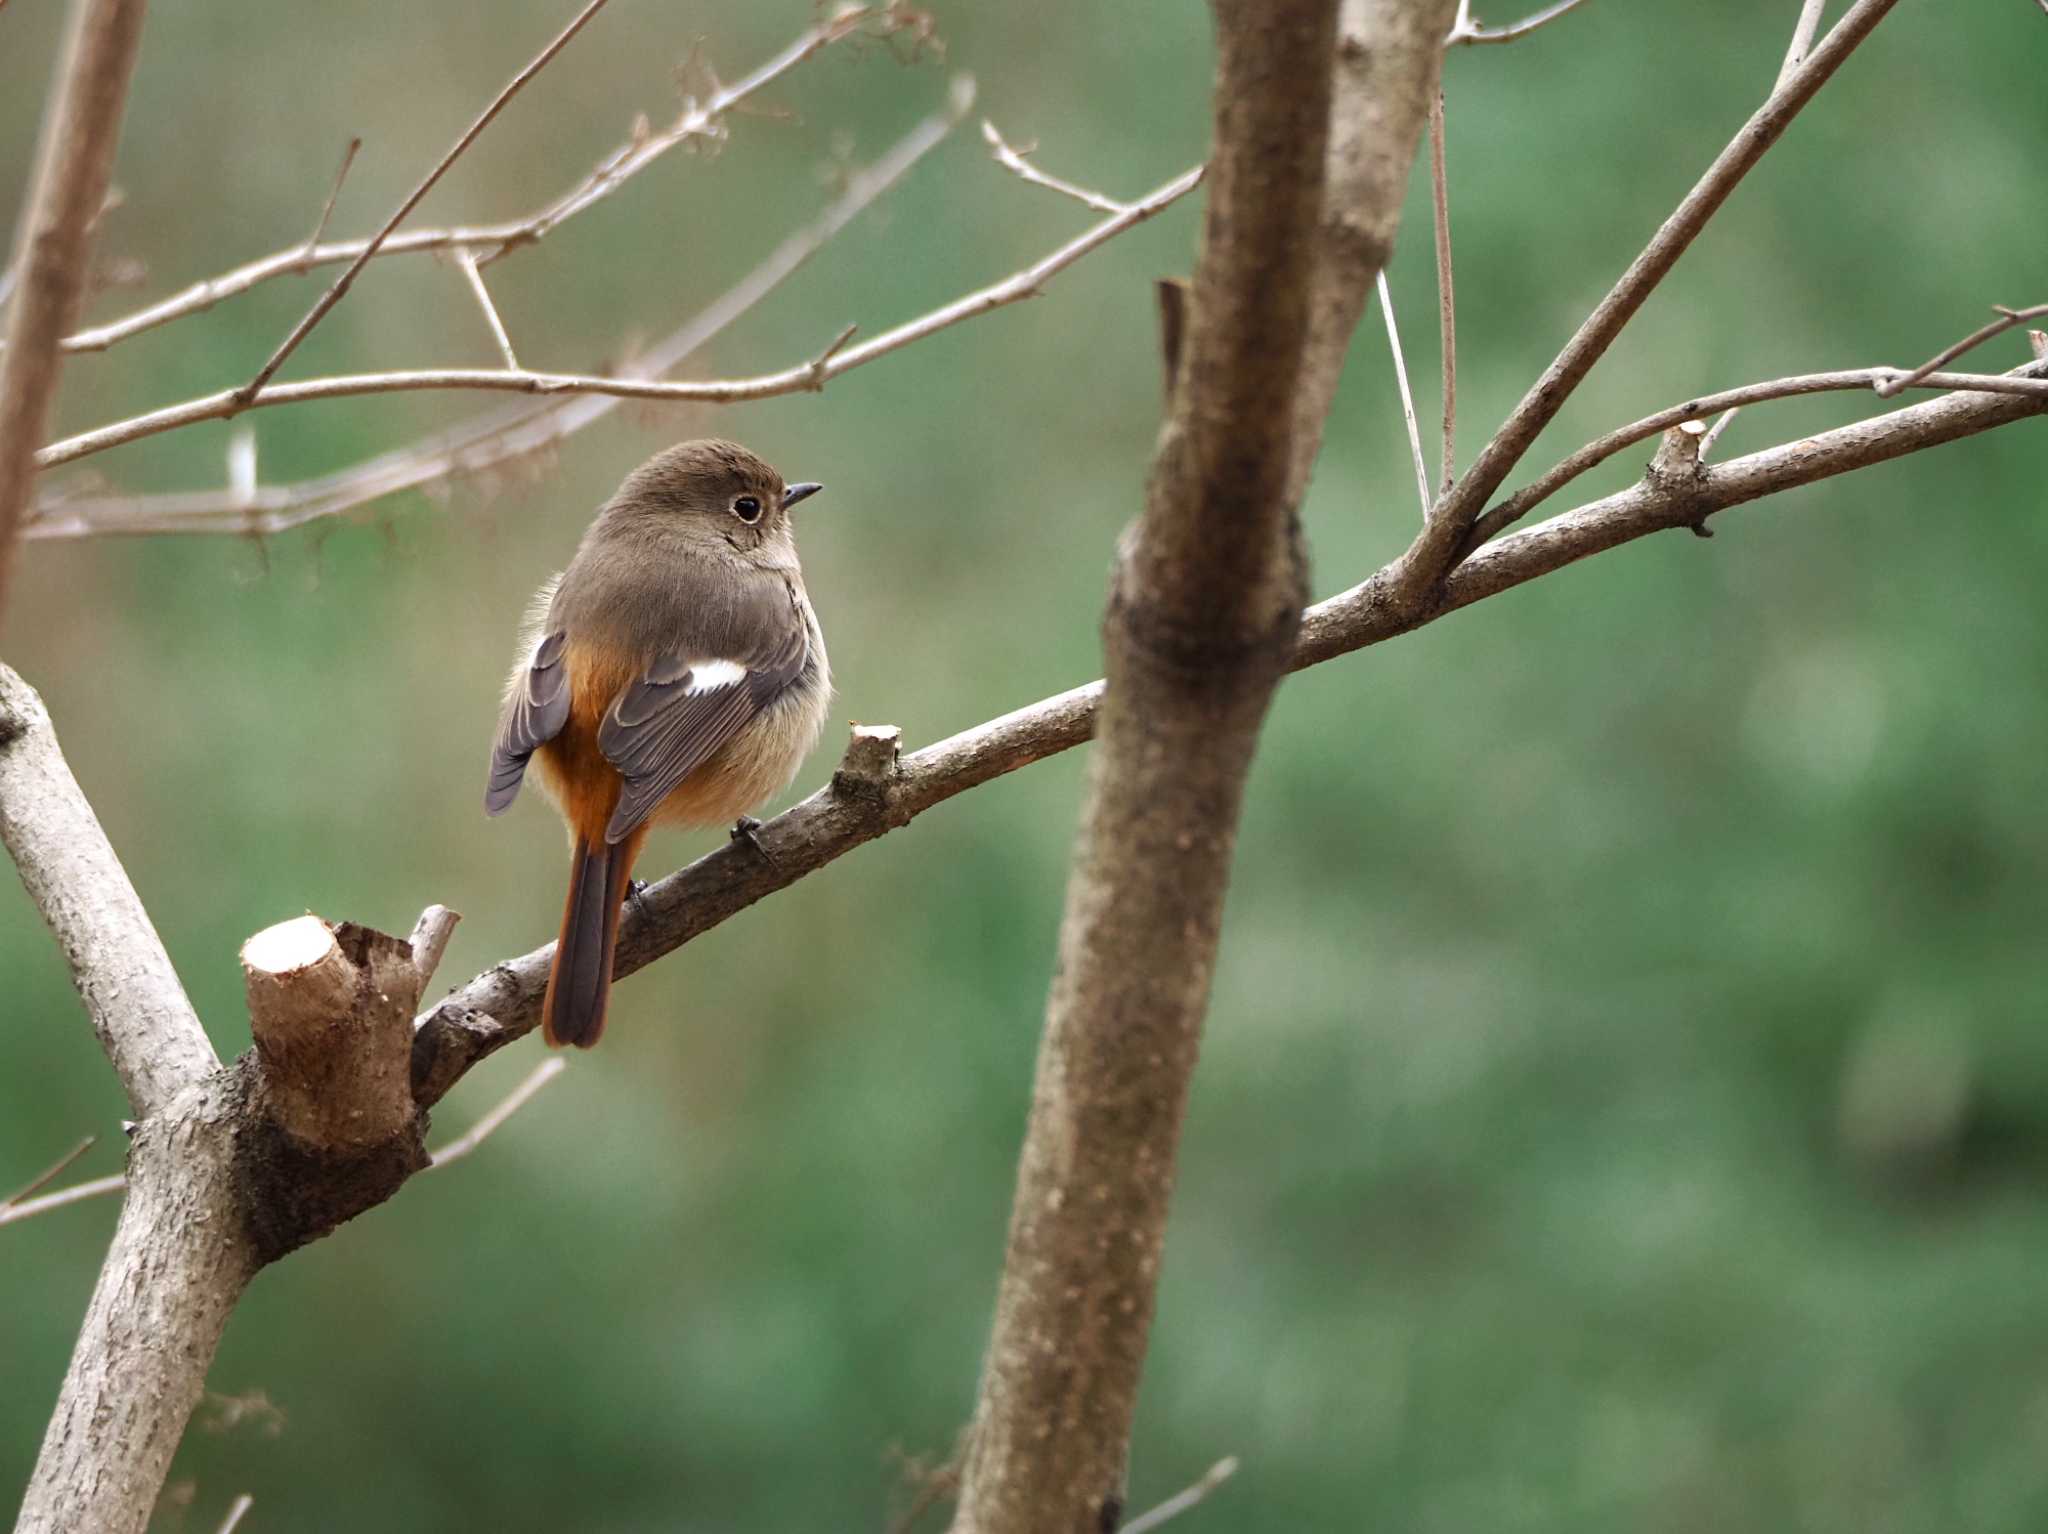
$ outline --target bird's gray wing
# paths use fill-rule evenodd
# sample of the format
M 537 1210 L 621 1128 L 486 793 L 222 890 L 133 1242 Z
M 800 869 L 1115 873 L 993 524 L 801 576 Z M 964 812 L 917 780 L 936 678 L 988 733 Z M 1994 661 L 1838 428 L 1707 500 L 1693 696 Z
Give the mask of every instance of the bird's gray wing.
M 529 759 L 536 748 L 559 733 L 568 719 L 570 707 L 569 668 L 563 662 L 566 634 L 558 630 L 542 636 L 524 672 L 510 690 L 494 743 L 484 803 L 486 814 L 495 816 L 510 806 L 518 791 Z
M 673 651 L 658 657 L 617 696 L 599 726 L 598 747 L 625 779 L 621 796 L 606 830 L 606 841 L 617 844 L 642 823 L 691 772 L 700 767 L 801 677 L 808 659 L 808 638 L 802 621 L 792 609 L 759 629 L 755 643 L 742 645 L 740 655 L 714 656 Z

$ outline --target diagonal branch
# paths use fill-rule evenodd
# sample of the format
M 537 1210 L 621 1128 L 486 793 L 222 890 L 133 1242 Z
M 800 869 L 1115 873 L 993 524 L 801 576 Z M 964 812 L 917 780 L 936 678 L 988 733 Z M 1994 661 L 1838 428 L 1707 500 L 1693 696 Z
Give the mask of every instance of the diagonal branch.
M 896 24 L 889 8 L 848 6 L 802 33 L 784 49 L 732 84 L 720 86 L 703 100 L 690 102 L 672 125 L 658 132 L 635 136 L 613 150 L 577 185 L 524 217 L 494 224 L 405 231 L 391 234 L 376 252 L 378 258 L 409 252 L 471 249 L 485 266 L 522 247 L 538 242 L 562 223 L 595 205 L 679 144 L 718 134 L 723 118 L 754 95 L 830 45 L 857 34 L 872 21 L 885 33 Z M 119 319 L 65 337 L 65 351 L 101 351 L 142 332 L 212 307 L 270 280 L 360 258 L 370 242 L 365 238 L 320 244 L 325 218 L 312 242 L 291 246 L 197 283 Z
M 518 92 L 566 47 L 609 0 L 588 0 L 583 9 L 546 47 L 515 75 L 417 185 L 286 337 L 238 395 L 245 401 L 252 400 L 313 329 L 343 299 L 362 270 L 404 220 Z
M 1623 426 L 1579 448 L 1553 468 L 1485 513 L 1475 524 L 1468 545 L 1475 547 L 1495 536 L 1566 485 L 1628 447 L 1687 420 L 1765 402 L 1823 392 L 1872 390 L 1883 397 L 1886 383 L 1896 377 L 1895 370 L 1880 367 L 1801 375 L 1761 382 L 1691 399 Z M 2027 375 L 2023 369 L 2004 375 L 1920 373 L 1912 387 L 2048 398 L 2048 380 Z M 1726 414 L 1701 446 L 1703 456 L 1726 423 Z
M 63 950 L 99 1041 L 113 1065 L 138 1119 L 150 1118 L 219 1063 L 143 905 L 62 755 L 48 714 L 35 692 L 12 671 L 0 665 L 0 832 L 27 889 Z
M 431 369 L 352 375 L 268 385 L 251 397 L 237 389 L 223 390 L 102 427 L 51 444 L 35 455 L 38 467 L 49 468 L 148 437 L 209 420 L 232 418 L 248 409 L 395 392 L 467 390 L 509 392 L 541 396 L 598 395 L 645 400 L 733 403 L 817 390 L 830 380 L 959 323 L 1040 294 L 1044 283 L 1108 241 L 1151 218 L 1194 189 L 1203 174 L 1200 166 L 1182 174 L 1020 271 L 830 357 L 806 361 L 774 372 L 727 380 L 682 381 L 500 369 Z
M 245 497 L 226 490 L 117 496 L 44 495 L 25 531 L 28 538 L 70 538 L 109 533 L 276 533 L 463 473 L 474 473 L 546 448 L 607 417 L 623 402 L 617 397 L 587 395 L 560 401 L 495 408 L 457 426 L 330 474 L 292 484 L 270 486 Z M 624 374 L 635 379 L 659 378 L 720 334 L 777 288 L 946 137 L 973 103 L 973 83 L 964 77 L 955 82 L 947 107 L 924 118 L 877 160 L 852 174 L 836 200 L 808 225 L 788 237 L 738 283 L 633 361 Z
M 1305 611 L 1290 667 L 1296 671 L 1390 640 L 1463 607 L 1518 586 L 1580 559 L 1658 531 L 1696 526 L 1718 511 L 2047 413 L 2048 397 L 1956 393 L 1706 468 L 1698 484 L 1631 487 L 1485 545 L 1448 577 L 1438 603 L 1420 610 L 1394 601 L 1399 562 Z M 1039 701 L 902 756 L 874 748 L 879 731 L 867 730 L 829 784 L 758 829 L 770 863 L 742 844 L 726 845 L 648 887 L 622 924 L 617 973 L 624 976 L 646 966 L 768 896 L 960 794 L 1092 739 L 1104 687 L 1098 680 Z M 472 1065 L 535 1029 L 553 948 L 549 945 L 490 967 L 416 1018 L 413 1063 L 415 1096 L 424 1108 L 439 1100 Z M 2026 373 L 2048 379 L 2048 363 L 2037 363 Z
M 1402 558 L 1399 599 L 1420 602 L 1451 567 L 1487 501 L 1741 181 L 1851 53 L 1885 17 L 1898 0 L 1857 0 L 1822 42 L 1748 120 L 1510 414 L 1462 478 L 1438 503 L 1428 525 Z
M 41 131 L 35 172 L 19 222 L 15 259 L 8 269 L 17 288 L 8 312 L 6 353 L 0 360 L 0 613 L 4 609 L 18 538 L 36 470 L 35 445 L 43 435 L 60 372 L 59 342 L 74 320 L 87 281 L 93 222 L 106 196 L 145 11 L 145 0 L 74 0 L 71 24 Z
M 1583 0 L 1560 0 L 1514 23 L 1495 28 L 1488 28 L 1476 22 L 1470 15 L 1470 0 L 1461 0 L 1458 15 L 1444 42 L 1447 47 L 1453 46 L 1512 43 L 1561 18 L 1576 8 Z

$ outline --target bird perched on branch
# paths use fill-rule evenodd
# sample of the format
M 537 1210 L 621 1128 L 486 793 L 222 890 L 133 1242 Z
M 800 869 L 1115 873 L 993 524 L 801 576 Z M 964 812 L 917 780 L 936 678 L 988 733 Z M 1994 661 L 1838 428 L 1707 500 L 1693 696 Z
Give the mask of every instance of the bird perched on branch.
M 698 440 L 666 449 L 633 471 L 600 510 L 566 570 L 542 586 L 532 604 L 519 658 L 509 677 L 484 800 L 487 815 L 509 807 L 531 762 L 567 824 L 572 844 L 569 890 L 543 1009 L 545 1037 L 551 1045 L 594 1045 L 604 1024 L 620 915 L 634 860 L 655 824 L 751 826 L 744 813 L 787 785 L 822 730 L 831 692 L 824 638 L 803 583 L 791 521 L 792 509 L 823 486 L 790 483 L 753 452 L 725 440 Z

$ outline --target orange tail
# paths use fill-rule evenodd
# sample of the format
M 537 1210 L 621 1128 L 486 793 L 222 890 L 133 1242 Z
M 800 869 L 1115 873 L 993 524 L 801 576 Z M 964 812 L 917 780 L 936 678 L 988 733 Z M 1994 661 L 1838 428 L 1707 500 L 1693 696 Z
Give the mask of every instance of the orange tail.
M 544 1034 L 549 1046 L 573 1045 L 587 1049 L 598 1041 L 604 1026 L 622 903 L 641 838 L 636 836 L 614 846 L 579 836 L 574 847 L 565 913 L 543 1005 Z

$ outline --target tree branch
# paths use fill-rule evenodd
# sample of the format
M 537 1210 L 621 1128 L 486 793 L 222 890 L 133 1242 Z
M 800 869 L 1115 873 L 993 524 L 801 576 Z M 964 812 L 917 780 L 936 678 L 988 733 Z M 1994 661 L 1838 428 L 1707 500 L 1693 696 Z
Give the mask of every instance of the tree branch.
M 94 1029 L 139 1119 L 155 1114 L 217 1067 L 214 1052 L 136 892 L 68 767 L 41 699 L 17 674 L 0 664 L 0 832 L 27 889 L 62 947 Z
M 1958 393 L 1707 468 L 1700 485 L 1630 488 L 1490 543 L 1470 557 L 1446 580 L 1439 603 L 1422 610 L 1394 601 L 1397 561 L 1348 590 L 1307 608 L 1288 669 L 1298 671 L 1394 638 L 1590 555 L 1659 531 L 1695 526 L 1714 512 L 2047 413 L 2044 398 Z M 826 786 L 758 829 L 771 863 L 741 844 L 722 847 L 650 886 L 623 918 L 617 972 L 623 977 L 659 959 L 746 908 L 957 795 L 1093 739 L 1104 683 L 1096 680 L 1013 711 L 874 768 L 871 745 L 857 740 L 847 756 L 869 762 L 856 777 L 843 767 Z M 493 965 L 416 1018 L 413 1060 L 415 1097 L 423 1107 L 438 1101 L 471 1066 L 535 1029 L 553 948 L 549 945 Z M 2046 361 L 2028 371 L 2048 378 Z
M 1422 602 L 1455 562 L 1485 504 L 1735 188 L 1857 46 L 1883 19 L 1898 0 L 1857 0 L 1828 35 L 1748 120 L 1498 429 L 1466 473 L 1439 502 L 1425 528 L 1403 557 L 1397 595 L 1400 600 Z
M 237 389 L 224 390 L 80 434 L 49 445 L 35 456 L 38 467 L 53 467 L 144 438 L 208 420 L 231 418 L 249 409 L 352 396 L 427 390 L 490 390 L 536 395 L 603 395 L 625 399 L 735 403 L 821 389 L 830 380 L 959 323 L 1039 294 L 1043 283 L 1111 239 L 1164 210 L 1199 184 L 1203 170 L 1197 166 L 1084 232 L 1029 267 L 828 358 L 810 360 L 770 373 L 732 380 L 673 381 L 645 378 L 550 373 L 507 369 L 434 369 L 363 374 L 268 385 L 249 398 Z
M 285 337 L 254 376 L 236 394 L 245 402 L 252 401 L 317 324 L 345 297 L 356 278 L 403 221 L 518 92 L 566 47 L 609 0 L 589 0 L 568 25 L 510 80 L 403 201 L 305 315 Z
M 450 429 L 316 479 L 262 488 L 245 497 L 228 490 L 125 496 L 44 496 L 26 530 L 29 539 L 174 532 L 273 534 L 463 473 L 474 473 L 543 449 L 606 417 L 623 402 L 617 397 L 589 395 L 549 403 L 496 408 Z M 664 375 L 754 307 L 902 177 L 949 133 L 973 103 L 972 81 L 956 79 L 947 107 L 925 118 L 876 161 L 852 174 L 841 194 L 811 224 L 788 237 L 745 277 L 624 369 L 626 376 L 643 379 Z
M 377 258 L 411 252 L 470 249 L 485 266 L 524 246 L 536 243 L 561 224 L 603 200 L 678 144 L 718 133 L 723 118 L 758 92 L 827 47 L 857 33 L 871 20 L 885 33 L 895 28 L 888 7 L 850 6 L 804 32 L 780 52 L 734 83 L 721 86 L 702 102 L 690 102 L 670 128 L 634 137 L 607 154 L 594 170 L 566 192 L 524 217 L 494 224 L 405 231 L 391 234 L 376 252 Z M 356 261 L 369 246 L 367 239 L 319 243 L 327 221 L 323 218 L 312 242 L 295 245 L 191 285 L 173 295 L 113 321 L 65 337 L 65 351 L 101 351 L 154 327 L 203 311 L 274 278 L 305 273 L 318 266 Z
M 43 434 L 60 373 L 59 341 L 74 321 L 88 279 L 92 226 L 106 196 L 146 6 L 143 0 L 74 0 L 71 23 L 41 132 L 35 173 L 20 218 L 12 272 L 18 289 L 8 310 L 7 349 L 0 361 L 0 613 L 4 610 L 21 525 L 36 470 L 34 447 Z

